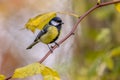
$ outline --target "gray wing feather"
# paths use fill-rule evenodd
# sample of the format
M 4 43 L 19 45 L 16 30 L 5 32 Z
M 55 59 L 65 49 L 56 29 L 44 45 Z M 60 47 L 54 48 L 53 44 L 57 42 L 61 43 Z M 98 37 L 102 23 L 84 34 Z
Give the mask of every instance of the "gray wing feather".
M 40 31 L 34 41 L 34 42 L 40 39 L 40 37 L 46 33 L 48 28 L 50 25 L 48 24 L 42 29 L 44 30 Z
M 39 32 L 33 43 L 26 48 L 26 49 L 30 49 L 40 41 L 40 37 L 46 33 L 48 28 L 50 25 L 46 25 L 43 29 L 43 30 Z

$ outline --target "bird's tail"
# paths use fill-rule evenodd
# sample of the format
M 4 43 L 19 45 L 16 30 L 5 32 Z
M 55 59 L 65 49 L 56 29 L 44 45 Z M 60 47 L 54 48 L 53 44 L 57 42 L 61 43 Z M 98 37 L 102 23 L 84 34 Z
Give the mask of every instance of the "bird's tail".
M 37 41 L 34 42 L 25 49 L 30 49 L 39 42 Z

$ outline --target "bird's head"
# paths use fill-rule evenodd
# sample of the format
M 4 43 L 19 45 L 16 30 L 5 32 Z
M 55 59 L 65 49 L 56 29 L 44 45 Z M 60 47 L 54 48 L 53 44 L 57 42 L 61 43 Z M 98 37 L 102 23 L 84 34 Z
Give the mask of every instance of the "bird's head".
M 55 17 L 50 21 L 50 25 L 56 26 L 60 26 L 60 25 L 64 24 L 61 19 L 60 17 Z

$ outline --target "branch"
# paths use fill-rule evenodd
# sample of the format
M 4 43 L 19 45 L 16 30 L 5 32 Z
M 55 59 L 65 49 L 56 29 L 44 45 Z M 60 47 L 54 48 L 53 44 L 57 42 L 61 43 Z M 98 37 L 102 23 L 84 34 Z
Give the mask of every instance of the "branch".
M 80 16 L 78 20 L 75 24 L 72 29 L 65 37 L 66 38 L 64 38 L 57 43 L 60 45 L 65 41 L 71 36 L 73 35 L 79 24 L 85 17 L 96 9 L 102 7 L 113 4 L 118 3 L 120 3 L 120 0 L 116 0 L 118 1 L 113 1 L 102 3 L 98 3 L 85 13 L 81 16 Z M 46 60 L 49 55 L 53 53 L 49 50 L 46 54 L 39 62 L 40 63 L 41 63 Z M 54 51 L 58 46 L 59 45 L 55 45 L 52 47 L 52 51 Z M 12 78 L 11 76 L 7 78 L 4 80 L 8 80 Z
M 96 9 L 101 7 L 113 4 L 118 3 L 120 2 L 120 0 L 116 1 L 113 1 L 102 3 L 97 4 L 94 6 L 80 17 L 79 18 L 77 22 L 75 24 L 72 29 L 65 37 L 66 38 L 64 38 L 57 43 L 60 45 L 65 41 L 72 35 L 73 35 L 80 22 L 89 14 Z M 41 63 L 46 60 L 46 58 L 53 52 L 50 51 L 48 51 L 44 57 L 38 62 Z M 52 49 L 53 51 L 59 46 L 55 45 L 52 47 Z

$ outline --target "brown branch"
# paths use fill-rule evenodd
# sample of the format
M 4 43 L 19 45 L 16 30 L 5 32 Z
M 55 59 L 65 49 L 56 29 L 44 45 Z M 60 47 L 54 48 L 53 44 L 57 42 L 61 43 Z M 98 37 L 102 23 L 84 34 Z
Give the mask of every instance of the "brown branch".
M 60 45 L 72 35 L 75 31 L 81 21 L 89 14 L 96 9 L 104 6 L 113 4 L 118 3 L 120 2 L 120 0 L 116 1 L 112 1 L 103 3 L 97 4 L 94 6 L 84 14 L 80 17 L 73 27 L 71 31 L 64 37 L 66 38 L 64 38 L 57 43 Z M 41 63 L 53 52 L 49 51 L 48 51 L 44 57 L 38 62 Z M 55 50 L 57 47 L 57 45 L 54 45 L 52 49 L 53 50 Z
M 80 17 L 79 18 L 77 22 L 75 24 L 72 29 L 65 37 L 66 38 L 64 38 L 57 43 L 60 45 L 65 41 L 72 35 L 73 35 L 79 24 L 85 17 L 96 9 L 101 7 L 113 4 L 118 3 L 120 2 L 120 0 L 116 0 L 118 1 L 113 1 L 102 3 L 98 3 L 89 10 L 84 14 Z M 39 62 L 40 63 L 41 63 L 47 59 L 47 58 L 52 52 L 49 50 L 46 54 Z M 52 51 L 54 51 L 58 46 L 59 45 L 55 45 L 52 47 Z M 9 77 L 4 80 L 8 80 L 12 78 L 13 77 Z
M 9 77 L 4 80 L 8 80 L 12 78 L 12 76 Z

